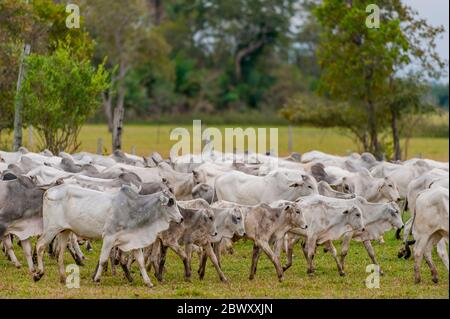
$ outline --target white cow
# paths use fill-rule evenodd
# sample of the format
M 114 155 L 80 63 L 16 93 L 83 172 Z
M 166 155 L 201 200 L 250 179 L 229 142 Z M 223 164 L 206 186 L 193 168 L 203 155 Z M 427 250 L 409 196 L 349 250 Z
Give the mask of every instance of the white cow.
M 433 282 L 438 283 L 438 275 L 437 270 L 432 260 L 432 250 L 435 245 L 444 239 L 448 246 L 449 234 L 449 190 L 442 187 L 438 187 L 425 190 L 418 195 L 416 201 L 416 206 L 413 223 L 412 232 L 414 239 L 416 240 L 414 248 L 414 262 L 415 280 L 417 284 L 421 281 L 420 268 L 423 256 L 431 270 L 433 278 Z M 448 271 L 448 258 L 446 266 Z
M 61 249 L 58 258 L 60 281 L 65 284 L 65 271 L 63 254 L 70 231 L 84 238 L 96 239 L 103 238 L 103 244 L 99 262 L 99 266 L 94 277 L 94 281 L 99 281 L 103 267 L 108 262 L 108 258 L 113 247 L 117 246 L 122 252 L 132 251 L 139 265 L 140 270 L 146 284 L 151 288 L 152 284 L 145 270 L 142 248 L 149 246 L 155 241 L 158 234 L 168 228 L 171 221 L 179 223 L 182 219 L 173 196 L 167 192 L 160 192 L 149 195 L 139 195 L 127 186 L 123 186 L 120 191 L 113 193 L 100 192 L 73 185 L 63 185 L 47 190 L 44 196 L 43 209 L 43 233 L 36 246 L 38 261 L 38 269 L 34 275 L 34 280 L 39 280 L 44 275 L 43 255 L 45 248 L 56 235 L 60 234 Z
M 282 199 L 293 201 L 299 197 L 314 194 L 318 194 L 317 184 L 313 178 L 307 175 L 301 175 L 300 178 L 292 179 L 287 176 L 281 171 L 276 171 L 262 177 L 249 175 L 239 172 L 234 171 L 218 177 L 215 182 L 215 189 L 218 200 L 223 200 L 246 205 L 255 205 L 261 203 L 270 203 Z

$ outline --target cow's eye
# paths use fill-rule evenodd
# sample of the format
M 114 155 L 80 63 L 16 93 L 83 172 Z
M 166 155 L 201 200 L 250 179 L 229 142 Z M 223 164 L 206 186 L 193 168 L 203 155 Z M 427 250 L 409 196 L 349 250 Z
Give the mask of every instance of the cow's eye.
M 212 221 L 214 219 L 211 217 L 208 218 Z
M 171 198 L 170 198 L 167 205 L 169 206 L 169 207 L 174 205 L 174 200 Z
M 308 186 L 308 188 L 313 189 L 313 187 L 312 186 Z
M 240 221 L 242 219 L 239 217 L 237 217 L 237 220 Z
M 356 217 L 360 217 L 361 215 L 358 213 L 357 212 Z
M 296 213 L 299 214 L 300 214 L 300 211 L 297 210 Z
M 392 188 L 394 186 L 391 185 L 387 185 Z

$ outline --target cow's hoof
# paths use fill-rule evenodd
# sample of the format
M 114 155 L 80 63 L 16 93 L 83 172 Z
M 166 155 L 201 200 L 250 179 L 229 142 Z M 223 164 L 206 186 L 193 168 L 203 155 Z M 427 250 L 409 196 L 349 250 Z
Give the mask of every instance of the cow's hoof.
M 43 274 L 44 273 L 35 273 L 34 272 L 33 277 L 34 282 L 36 282 L 40 280 L 42 278 Z
M 147 288 L 154 288 L 154 285 L 151 283 L 146 283 Z
M 14 265 L 17 269 L 21 269 L 22 265 L 19 263 L 15 263 Z
M 222 278 L 220 279 L 222 283 L 228 283 L 228 282 L 227 278 Z
M 66 277 L 60 277 L 60 283 L 62 284 L 66 284 Z
M 437 277 L 433 277 L 435 278 L 432 278 L 433 283 L 438 284 L 439 281 Z
M 420 284 L 421 280 L 420 278 L 416 278 L 415 280 L 415 284 Z
M 342 272 L 339 272 L 340 276 L 342 277 L 346 276 L 346 274 L 343 270 Z
M 254 276 L 250 275 L 249 278 L 249 280 L 253 280 L 254 278 Z
M 384 276 L 385 273 L 380 269 L 379 272 L 380 276 Z
M 284 276 L 279 277 L 278 279 L 280 283 L 284 281 Z

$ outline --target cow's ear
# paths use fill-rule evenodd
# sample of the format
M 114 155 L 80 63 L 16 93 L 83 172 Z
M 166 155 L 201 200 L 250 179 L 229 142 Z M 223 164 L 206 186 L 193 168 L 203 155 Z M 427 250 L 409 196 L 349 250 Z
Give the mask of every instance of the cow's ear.
M 197 171 L 193 170 L 192 172 L 194 177 L 198 177 L 199 173 Z
M 305 181 L 309 178 L 308 177 L 307 175 L 300 175 L 302 176 L 302 180 Z
M 35 184 L 30 177 L 24 176 L 18 176 L 17 178 L 20 184 L 26 187 L 27 188 L 31 188 L 35 186 Z

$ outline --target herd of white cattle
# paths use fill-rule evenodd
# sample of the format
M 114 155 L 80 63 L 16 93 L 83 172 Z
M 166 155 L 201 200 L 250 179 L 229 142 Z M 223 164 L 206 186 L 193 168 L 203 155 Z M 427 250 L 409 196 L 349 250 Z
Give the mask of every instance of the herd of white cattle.
M 318 245 L 323 245 L 335 260 L 340 275 L 345 275 L 345 260 L 351 240 L 362 241 L 372 263 L 379 265 L 371 241 L 383 241 L 383 234 L 392 229 L 404 230 L 404 247 L 399 256 L 410 257 L 413 244 L 415 280 L 420 283 L 420 265 L 424 257 L 431 270 L 434 283 L 438 281 L 438 274 L 430 254 L 435 246 L 448 271 L 449 205 L 449 164 L 427 159 L 415 159 L 394 163 L 376 160 L 370 153 L 336 156 L 314 151 L 302 155 L 295 153 L 285 158 L 259 154 L 226 154 L 213 151 L 202 155 L 187 155 L 165 160 L 156 152 L 147 158 L 116 151 L 109 156 L 86 153 L 68 154 L 63 152 L 56 156 L 48 151 L 34 153 L 22 148 L 17 152 L 0 152 L 0 238 L 4 253 L 16 267 L 22 267 L 13 250 L 14 239 L 20 242 L 32 277 L 37 282 L 44 274 L 43 256 L 46 252 L 57 258 L 61 283 L 65 283 L 64 251 L 68 249 L 77 264 L 82 265 L 85 258 L 80 246 L 85 245 L 87 250 L 91 249 L 89 240 L 102 240 L 102 248 L 93 279 L 97 283 L 109 264 L 114 275 L 119 264 L 128 280 L 132 280 L 130 269 L 136 261 L 146 286 L 153 286 L 147 272 L 153 268 L 157 281 L 163 281 L 167 248 L 172 249 L 183 262 L 185 280 L 191 279 L 191 260 L 193 253 L 198 254 L 200 262 L 198 273 L 201 279 L 205 276 L 206 261 L 210 259 L 221 281 L 228 281 L 221 267 L 221 253 L 232 250 L 232 244 L 241 239 L 253 241 L 253 249 L 249 279 L 254 279 L 261 250 L 273 262 L 279 281 L 283 280 L 284 273 L 292 264 L 293 248 L 300 240 L 309 275 L 314 272 L 313 259 Z M 409 208 L 412 217 L 403 225 L 402 211 Z M 332 242 L 342 240 L 341 252 L 337 250 Z M 280 261 L 284 252 L 288 263 L 283 266 Z M 34 250 L 31 243 L 33 236 L 38 238 Z

